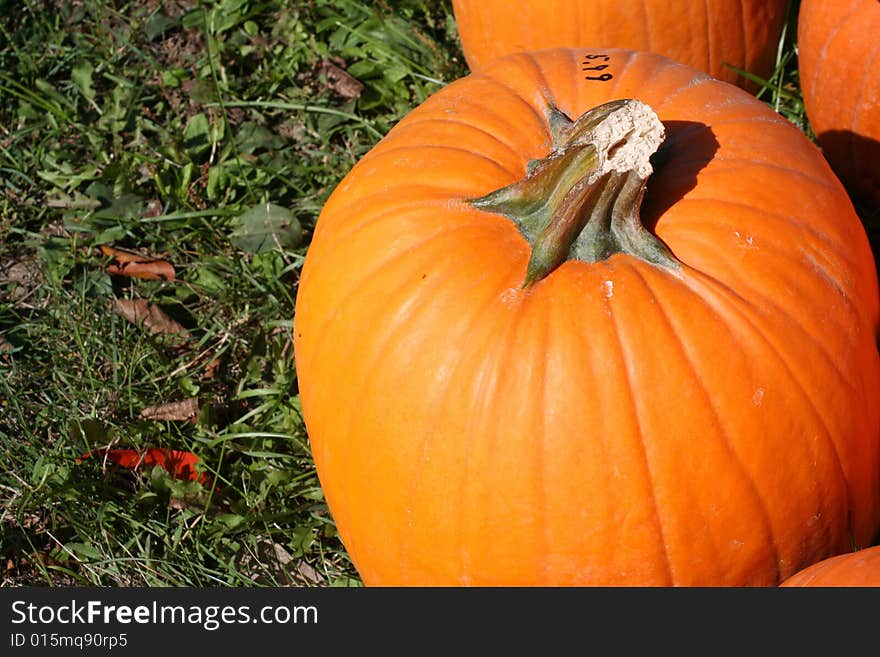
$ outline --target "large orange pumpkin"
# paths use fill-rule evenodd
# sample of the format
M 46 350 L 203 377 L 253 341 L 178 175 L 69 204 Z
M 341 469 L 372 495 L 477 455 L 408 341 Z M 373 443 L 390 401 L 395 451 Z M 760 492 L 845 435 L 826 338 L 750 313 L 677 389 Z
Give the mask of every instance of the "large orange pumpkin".
M 880 205 L 880 2 L 876 0 L 803 0 L 799 10 L 798 35 L 798 55 L 800 80 L 806 114 L 827 159 L 853 196 Z
M 517 2 L 503 0 L 453 0 L 453 8 L 465 58 L 471 69 L 475 70 L 492 59 L 515 51 L 559 47 L 611 47 L 653 51 L 702 70 L 731 83 L 746 85 L 747 81 L 725 64 L 745 70 L 766 79 L 773 73 L 776 50 L 786 14 L 787 0 L 715 0 L 706 3 L 689 0 L 528 0 Z
M 880 546 L 871 547 L 831 557 L 810 566 L 787 579 L 781 586 L 786 587 L 880 587 Z
M 339 184 L 321 212 L 299 284 L 294 325 L 295 355 L 303 410 L 319 478 L 345 546 L 367 585 L 773 585 L 822 558 L 868 543 L 880 524 L 880 359 L 877 352 L 878 288 L 872 253 L 851 202 L 819 152 L 796 128 L 747 93 L 656 54 L 563 49 L 512 55 L 447 86 L 405 117 Z M 633 172 L 595 175 L 594 167 L 657 137 L 656 127 L 626 122 L 627 97 L 654 108 L 667 131 L 647 187 L 639 223 L 645 152 L 632 160 Z M 596 62 L 607 63 L 605 82 L 583 70 Z

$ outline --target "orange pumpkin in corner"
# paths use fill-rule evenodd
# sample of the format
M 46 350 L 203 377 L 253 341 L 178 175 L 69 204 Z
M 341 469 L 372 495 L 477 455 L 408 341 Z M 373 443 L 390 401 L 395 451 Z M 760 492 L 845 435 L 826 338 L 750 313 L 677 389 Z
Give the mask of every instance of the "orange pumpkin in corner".
M 880 0 L 802 0 L 798 21 L 798 57 L 800 81 L 806 114 L 826 157 L 853 197 L 880 207 Z
M 786 587 L 880 587 L 880 546 L 872 547 L 831 557 L 815 564 L 797 573 L 785 581 L 781 586 Z
M 714 0 L 705 3 L 688 0 L 526 0 L 515 2 L 504 0 L 453 0 L 453 8 L 464 55 L 471 70 L 476 70 L 493 59 L 516 51 L 560 47 L 612 47 L 655 52 L 704 71 L 722 80 L 748 87 L 750 83 L 727 65 L 745 70 L 767 80 L 772 73 L 779 39 L 786 16 L 787 0 Z
M 880 525 L 880 367 L 876 341 L 880 316 L 876 270 L 865 233 L 848 197 L 815 145 L 786 120 L 745 92 L 659 55 L 622 50 L 560 49 L 506 56 L 448 85 L 406 116 L 342 179 L 319 216 L 300 280 L 294 323 L 294 347 L 303 412 L 325 498 L 348 552 L 366 585 L 606 585 L 610 586 L 775 585 L 814 562 L 870 542 Z M 585 70 L 602 63 L 604 79 Z

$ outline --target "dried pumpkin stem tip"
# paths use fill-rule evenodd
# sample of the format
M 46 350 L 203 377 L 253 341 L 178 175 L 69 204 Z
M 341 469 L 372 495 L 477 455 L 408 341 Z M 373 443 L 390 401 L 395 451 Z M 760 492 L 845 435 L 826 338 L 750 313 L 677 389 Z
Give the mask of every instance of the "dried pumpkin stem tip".
M 547 157 L 529 163 L 526 178 L 470 202 L 474 207 L 504 215 L 513 221 L 533 247 L 523 286 L 539 282 L 569 258 L 596 263 L 616 253 L 629 254 L 660 266 L 676 268 L 678 263 L 659 239 L 643 227 L 639 210 L 652 169 L 650 158 L 663 141 L 665 133 L 663 125 L 653 110 L 641 101 L 627 99 L 610 102 L 590 110 L 573 122 L 556 108 L 551 108 L 549 121 L 555 147 Z

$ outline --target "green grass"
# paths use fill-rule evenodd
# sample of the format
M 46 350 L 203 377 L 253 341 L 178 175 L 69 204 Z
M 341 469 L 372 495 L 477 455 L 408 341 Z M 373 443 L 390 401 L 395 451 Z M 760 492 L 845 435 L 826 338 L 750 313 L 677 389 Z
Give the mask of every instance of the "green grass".
M 300 411 L 291 339 L 296 284 L 317 215 L 335 185 L 396 121 L 444 84 L 466 73 L 448 3 L 434 0 L 310 0 L 98 1 L 0 0 L 0 548 L 3 585 L 261 585 L 356 586 L 361 583 L 338 537 L 318 484 Z M 196 451 L 211 484 L 174 480 L 160 467 L 131 472 L 82 454 L 105 446 Z M 793 31 L 789 25 L 772 79 L 762 82 L 761 98 L 809 134 L 799 94 Z M 125 278 L 109 274 L 100 245 L 134 250 L 173 263 L 175 282 Z M 185 334 L 153 332 L 113 311 L 119 301 L 148 301 L 184 328 Z M 199 403 L 195 418 L 143 419 L 142 410 L 189 399 Z M 278 230 L 273 241 L 259 228 L 267 209 Z
M 424 0 L 384 3 L 346 1 L 274 2 L 239 0 L 176 2 L 0 1 L 0 430 L 0 547 L 3 584 L 170 585 L 359 585 L 359 580 L 337 537 L 318 485 L 299 408 L 291 340 L 296 282 L 318 211 L 340 178 L 408 110 L 463 70 L 448 7 Z M 84 452 L 104 446 L 169 448 L 196 451 L 215 485 L 176 481 L 158 467 L 133 473 L 96 458 L 76 461 Z M 100 245 L 131 249 L 173 263 L 176 283 L 110 276 Z M 147 330 L 113 311 L 115 300 L 144 300 L 157 306 L 186 329 L 185 337 Z M 196 419 L 140 419 L 144 409 L 193 398 L 199 401 Z M 266 243 L 248 211 L 268 204 L 283 226 L 281 244 Z M 364 85 L 359 95 L 327 79 L 326 61 L 345 68 Z

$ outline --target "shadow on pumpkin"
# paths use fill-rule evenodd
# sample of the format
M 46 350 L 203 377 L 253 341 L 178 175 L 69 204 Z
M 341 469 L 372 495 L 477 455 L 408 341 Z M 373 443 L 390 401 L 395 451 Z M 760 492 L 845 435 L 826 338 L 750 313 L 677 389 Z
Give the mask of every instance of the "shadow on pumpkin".
M 880 142 L 848 131 L 829 131 L 821 134 L 818 140 L 826 159 L 846 189 L 863 224 L 873 253 L 878 273 L 880 276 Z
M 877 140 L 856 134 L 850 131 L 827 131 L 818 135 L 818 142 L 828 162 L 849 193 L 861 217 L 873 215 L 875 226 L 875 237 L 879 239 L 878 228 L 880 209 L 880 144 Z
M 667 210 L 679 201 L 690 191 L 696 187 L 698 174 L 713 158 L 719 147 L 718 142 L 710 127 L 702 123 L 687 121 L 664 121 L 667 135 L 665 141 L 651 159 L 654 169 L 654 173 L 649 180 L 642 208 L 641 218 L 644 226 L 653 233 L 658 220 Z

